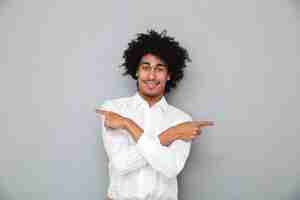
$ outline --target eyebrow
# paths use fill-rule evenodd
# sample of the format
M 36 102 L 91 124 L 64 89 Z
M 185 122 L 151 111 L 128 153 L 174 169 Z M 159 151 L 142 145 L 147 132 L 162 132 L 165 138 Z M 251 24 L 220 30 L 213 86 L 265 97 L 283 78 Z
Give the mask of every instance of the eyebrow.
M 141 64 L 152 65 L 150 63 L 146 61 L 143 61 L 139 64 Z M 155 66 L 160 66 L 167 67 L 167 65 L 162 63 L 160 63 Z

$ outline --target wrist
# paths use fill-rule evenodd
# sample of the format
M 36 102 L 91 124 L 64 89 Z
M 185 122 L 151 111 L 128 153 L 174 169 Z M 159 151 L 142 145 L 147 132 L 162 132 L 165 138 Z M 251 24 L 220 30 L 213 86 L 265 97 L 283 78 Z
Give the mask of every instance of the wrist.
M 176 127 L 172 127 L 168 130 L 170 133 L 170 137 L 171 135 L 172 142 L 178 139 L 181 139 L 181 136 Z
M 179 131 L 178 133 L 178 129 L 177 131 L 176 127 L 172 127 L 173 131 L 172 131 L 174 136 L 174 140 L 181 139 L 181 135 Z
M 123 120 L 123 129 L 128 130 L 131 122 L 132 121 L 128 118 L 124 117 Z

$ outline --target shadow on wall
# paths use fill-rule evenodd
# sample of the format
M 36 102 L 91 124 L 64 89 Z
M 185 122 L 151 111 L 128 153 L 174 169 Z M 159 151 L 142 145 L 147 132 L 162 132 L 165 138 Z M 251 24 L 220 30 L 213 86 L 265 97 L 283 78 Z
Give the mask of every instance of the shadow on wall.
M 10 2 L 7 0 L 0 0 L 0 16 L 3 16 L 4 14 L 4 10 L 9 7 L 10 7 Z
M 289 193 L 288 200 L 300 200 L 300 186 L 299 188 L 300 184 L 299 186 L 300 181 L 298 181 L 295 186 L 293 190 Z
M 0 184 L 0 199 L 3 200 L 13 200 L 13 197 L 9 194 L 10 193 L 6 191 L 5 188 L 3 188 Z
M 300 4 L 300 0 L 290 0 L 290 3 L 294 5 L 299 8 Z
M 297 192 L 292 193 L 288 199 L 291 200 L 299 200 L 300 198 L 300 191 L 295 191 Z
M 297 18 L 299 21 L 300 17 L 300 0 L 290 0 L 288 1 L 292 8 L 295 9 Z

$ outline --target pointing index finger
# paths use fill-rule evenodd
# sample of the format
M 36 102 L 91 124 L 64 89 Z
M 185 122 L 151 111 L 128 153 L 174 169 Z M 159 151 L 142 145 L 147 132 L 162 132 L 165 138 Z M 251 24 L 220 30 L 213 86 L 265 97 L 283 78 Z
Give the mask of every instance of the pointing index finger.
M 96 109 L 96 113 L 103 115 L 104 115 L 108 112 L 107 111 L 99 109 Z

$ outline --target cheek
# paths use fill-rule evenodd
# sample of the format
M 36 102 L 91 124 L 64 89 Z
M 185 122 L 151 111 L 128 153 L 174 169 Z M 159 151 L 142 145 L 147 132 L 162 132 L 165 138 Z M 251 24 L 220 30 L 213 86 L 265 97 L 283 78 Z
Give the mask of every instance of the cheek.
M 168 76 L 167 75 L 163 75 L 159 77 L 159 79 L 162 84 L 166 84 L 167 80 L 168 80 Z
M 138 82 L 144 82 L 142 81 L 146 80 L 146 78 L 143 74 L 139 74 L 138 78 Z
M 138 72 L 138 78 L 139 80 L 143 80 L 147 78 L 147 74 L 142 72 Z

